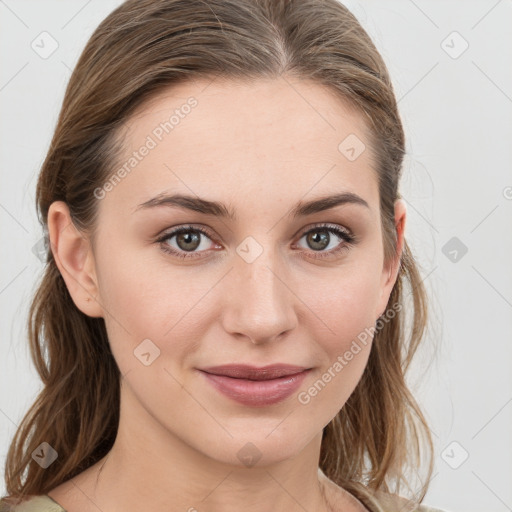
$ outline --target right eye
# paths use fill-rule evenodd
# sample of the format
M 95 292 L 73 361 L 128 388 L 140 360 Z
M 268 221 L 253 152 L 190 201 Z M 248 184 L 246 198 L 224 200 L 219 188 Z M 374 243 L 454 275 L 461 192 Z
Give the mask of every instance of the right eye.
M 211 240 L 211 234 L 203 228 L 189 226 L 183 226 L 166 233 L 156 241 L 160 244 L 163 251 L 179 258 L 192 258 L 201 257 L 201 253 L 207 250 L 204 246 L 202 238 L 206 238 Z M 174 247 L 167 242 L 170 241 L 175 238 L 176 238 Z M 200 251 L 195 250 L 201 248 L 205 249 Z

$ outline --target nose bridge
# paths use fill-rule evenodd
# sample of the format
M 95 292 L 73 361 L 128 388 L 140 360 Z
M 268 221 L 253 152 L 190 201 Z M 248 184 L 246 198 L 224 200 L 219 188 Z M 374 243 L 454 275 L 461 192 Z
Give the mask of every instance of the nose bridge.
M 233 283 L 230 290 L 229 309 L 225 315 L 226 328 L 229 332 L 243 334 L 249 337 L 253 342 L 270 340 L 293 328 L 296 320 L 294 309 L 293 295 L 285 284 L 287 280 L 287 274 L 279 253 L 271 245 L 271 236 L 265 238 L 265 242 L 260 242 L 252 237 L 247 237 L 236 249 L 237 253 L 232 274 Z

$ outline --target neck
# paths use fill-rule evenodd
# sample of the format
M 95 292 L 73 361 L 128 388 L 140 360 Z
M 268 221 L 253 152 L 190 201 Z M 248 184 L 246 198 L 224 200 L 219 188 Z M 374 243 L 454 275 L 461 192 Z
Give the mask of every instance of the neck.
M 311 439 L 302 450 L 290 457 L 284 455 L 279 459 L 263 465 L 261 461 L 250 467 L 244 465 L 238 457 L 233 457 L 234 463 L 212 458 L 161 424 L 151 415 L 128 393 L 121 400 L 120 422 L 115 442 L 109 453 L 101 460 L 73 479 L 76 490 L 89 501 L 91 510 L 144 510 L 148 512 L 179 510 L 190 512 L 260 512 L 267 509 L 276 512 L 302 512 L 306 510 L 318 512 L 332 512 L 326 496 L 332 491 L 325 491 L 326 477 L 319 470 L 318 465 L 322 436 L 321 431 Z

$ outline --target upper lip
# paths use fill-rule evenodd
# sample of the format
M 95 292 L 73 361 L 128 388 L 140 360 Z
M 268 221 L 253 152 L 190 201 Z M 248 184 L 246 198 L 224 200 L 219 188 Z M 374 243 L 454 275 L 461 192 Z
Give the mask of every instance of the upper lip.
M 225 365 L 215 366 L 200 369 L 201 371 L 212 374 L 226 376 L 234 378 L 254 380 L 268 380 L 297 374 L 309 369 L 305 367 L 286 364 L 275 364 L 262 367 L 255 367 L 250 365 L 238 364 L 229 364 Z

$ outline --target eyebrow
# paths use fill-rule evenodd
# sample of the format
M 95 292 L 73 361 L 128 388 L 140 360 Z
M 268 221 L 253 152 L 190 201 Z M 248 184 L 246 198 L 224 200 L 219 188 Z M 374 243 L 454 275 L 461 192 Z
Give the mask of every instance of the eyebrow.
M 178 207 L 208 215 L 229 219 L 235 221 L 237 217 L 233 208 L 227 206 L 220 202 L 207 200 L 202 198 L 181 194 L 169 195 L 162 193 L 138 205 L 135 209 L 133 213 L 141 209 L 149 209 L 162 206 L 173 207 Z M 309 201 L 300 201 L 292 210 L 289 215 L 294 218 L 305 216 L 331 209 L 340 205 L 349 204 L 359 205 L 371 209 L 367 202 L 361 197 L 354 193 L 350 192 L 343 192 L 337 194 L 325 196 Z

